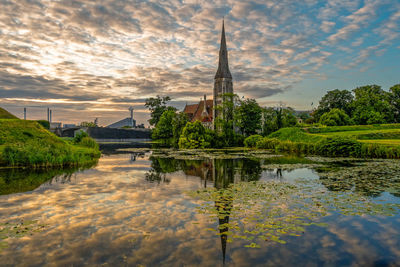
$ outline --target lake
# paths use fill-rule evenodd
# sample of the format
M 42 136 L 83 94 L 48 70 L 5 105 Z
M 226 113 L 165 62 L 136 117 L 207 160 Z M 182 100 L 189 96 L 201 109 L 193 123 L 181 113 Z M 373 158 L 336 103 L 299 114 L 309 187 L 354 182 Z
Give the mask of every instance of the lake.
M 182 152 L 141 148 L 109 153 L 102 156 L 97 165 L 79 169 L 52 171 L 0 170 L 0 266 L 223 266 L 400 266 L 400 162 L 387 160 L 364 161 L 349 159 L 301 158 L 257 152 L 230 151 Z

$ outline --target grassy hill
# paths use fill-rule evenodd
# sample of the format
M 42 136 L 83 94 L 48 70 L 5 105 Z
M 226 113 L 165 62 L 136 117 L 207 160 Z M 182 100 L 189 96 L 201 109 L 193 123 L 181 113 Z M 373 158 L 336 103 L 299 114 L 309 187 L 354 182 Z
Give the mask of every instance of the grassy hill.
M 0 166 L 70 166 L 84 164 L 94 160 L 100 156 L 97 144 L 93 140 L 88 137 L 83 138 L 79 143 L 75 144 L 69 141 L 63 140 L 44 128 L 38 123 L 34 121 L 30 121 L 15 119 L 0 119 Z
M 365 158 L 400 158 L 400 124 L 386 124 L 382 125 L 365 125 L 346 126 L 301 128 L 297 127 L 283 128 L 258 141 L 255 145 L 257 148 L 268 149 L 274 149 L 279 152 L 291 152 L 305 154 L 313 154 L 325 156 L 349 156 Z
M 269 135 L 268 138 L 275 138 L 281 141 L 285 141 L 313 143 L 323 140 L 329 137 L 341 137 L 354 139 L 364 143 L 372 143 L 397 146 L 400 142 L 400 124 L 385 124 L 383 125 L 366 125 L 344 126 L 325 127 L 305 128 L 292 127 L 290 128 L 283 128 Z
M 4 109 L 0 107 L 0 119 L 17 119 L 17 117 L 13 115 Z

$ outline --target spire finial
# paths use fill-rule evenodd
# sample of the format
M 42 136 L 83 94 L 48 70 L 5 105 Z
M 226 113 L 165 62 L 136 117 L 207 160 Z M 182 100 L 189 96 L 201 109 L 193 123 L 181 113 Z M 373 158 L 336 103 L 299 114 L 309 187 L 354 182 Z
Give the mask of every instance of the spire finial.
M 215 78 L 232 78 L 231 74 L 229 70 L 228 61 L 228 54 L 227 50 L 225 33 L 224 22 L 224 16 L 223 19 L 221 37 L 221 41 L 219 55 L 219 63 L 217 72 Z

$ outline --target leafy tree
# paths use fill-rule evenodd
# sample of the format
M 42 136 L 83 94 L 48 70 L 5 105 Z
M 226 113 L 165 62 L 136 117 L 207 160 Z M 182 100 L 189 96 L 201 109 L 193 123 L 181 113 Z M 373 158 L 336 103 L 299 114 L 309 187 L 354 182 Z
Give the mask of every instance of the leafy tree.
M 82 127 L 99 127 L 93 122 L 89 122 L 83 121 L 85 122 L 81 122 L 80 125 Z
M 290 107 L 285 108 L 281 109 L 282 123 L 282 127 L 288 127 L 295 126 L 297 123 L 297 118 L 295 115 L 295 110 Z
M 183 129 L 182 134 L 179 139 L 179 148 L 187 149 L 202 148 L 208 148 L 212 147 L 213 136 L 213 132 L 211 130 L 207 129 L 203 126 L 201 122 L 195 121 L 194 123 L 188 122 Z
M 167 141 L 173 137 L 173 127 L 172 123 L 176 115 L 175 109 L 172 107 L 168 107 L 162 114 L 154 130 L 153 129 L 152 138 L 155 139 L 160 139 L 166 141 Z
M 323 114 L 329 112 L 331 109 L 338 108 L 343 110 L 350 116 L 352 112 L 352 106 L 351 104 L 354 98 L 351 92 L 347 90 L 343 90 L 335 89 L 336 90 L 329 91 L 324 95 L 320 101 L 317 109 L 315 110 L 314 115 L 315 119 L 318 121 Z
M 264 122 L 262 126 L 262 131 L 264 135 L 268 135 L 268 134 L 273 132 L 279 129 L 276 122 L 276 116 L 277 114 L 275 109 L 270 107 L 268 108 L 264 108 L 263 111 Z
M 166 103 L 172 99 L 169 96 L 161 97 L 158 94 L 156 98 L 150 98 L 146 99 L 145 104 L 145 106 L 149 109 L 151 113 L 151 117 L 149 120 L 150 125 L 153 126 L 157 125 L 161 117 L 161 116 L 167 108 Z
M 182 112 L 177 113 L 174 107 L 168 107 L 161 116 L 159 121 L 154 129 L 152 134 L 152 138 L 155 139 L 161 140 L 165 143 L 169 143 L 169 144 L 177 147 L 180 136 L 182 133 L 183 129 L 188 121 L 188 118 L 186 114 Z
M 394 121 L 398 123 L 400 123 L 400 84 L 396 84 L 390 88 L 390 100 L 392 107 L 393 105 L 394 113 Z
M 240 101 L 238 106 L 235 110 L 235 124 L 245 136 L 249 136 L 257 133 L 257 131 L 261 129 L 262 109 L 254 99 L 246 99 L 245 101 Z
M 172 124 L 173 140 L 174 144 L 178 145 L 179 139 L 182 133 L 184 128 L 189 121 L 188 115 L 183 112 L 180 112 L 176 114 L 172 122 Z
M 332 109 L 328 112 L 323 114 L 321 117 L 319 122 L 324 125 L 331 126 L 338 126 L 349 125 L 351 124 L 351 120 L 349 116 L 344 111 L 340 109 L 335 108 L 333 109 Z
M 238 98 L 236 94 L 227 93 L 221 96 L 222 100 L 215 108 L 217 113 L 219 114 L 214 120 L 215 129 L 216 135 L 216 142 L 215 147 L 226 147 L 233 146 L 240 142 L 239 137 L 235 132 L 234 126 L 235 108 L 236 104 Z
M 277 108 L 279 109 L 271 108 L 264 108 L 263 111 L 264 120 L 263 127 L 263 135 L 267 135 L 280 129 L 281 128 L 295 126 L 297 123 L 297 119 L 295 115 L 294 116 L 295 111 L 291 108 L 289 107 L 287 108 Z
M 386 123 L 390 123 L 394 121 L 393 111 L 393 107 L 390 103 L 390 94 L 384 91 L 380 86 L 376 85 L 369 85 L 365 86 L 359 87 L 353 90 L 355 94 L 355 98 L 352 104 L 353 110 L 353 120 L 358 124 L 367 124 Z

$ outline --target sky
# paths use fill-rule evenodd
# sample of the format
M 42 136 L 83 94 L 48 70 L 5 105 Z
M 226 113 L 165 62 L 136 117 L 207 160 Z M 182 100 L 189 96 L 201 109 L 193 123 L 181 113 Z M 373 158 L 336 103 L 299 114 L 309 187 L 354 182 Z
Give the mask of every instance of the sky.
M 400 0 L 260 0 L 244 1 L 238 0 L 216 1 L 186 0 L 140 1 L 136 0 L 17 0 L 0 0 L 0 106 L 22 118 L 24 106 L 28 112 L 27 119 L 47 119 L 47 106 L 53 110 L 53 120 L 65 123 L 78 123 L 84 121 L 93 121 L 97 116 L 100 125 L 106 125 L 129 116 L 129 107 L 134 106 L 134 116 L 138 123 L 148 124 L 149 113 L 144 106 L 145 98 L 158 96 L 171 96 L 173 106 L 182 110 L 186 103 L 195 103 L 205 94 L 212 99 L 213 81 L 217 68 L 222 19 L 224 17 L 230 68 L 233 78 L 234 92 L 246 98 L 254 98 L 263 106 L 276 106 L 281 103 L 299 110 L 308 110 L 317 105 L 319 100 L 328 90 L 339 89 L 351 90 L 359 86 L 378 83 L 385 90 L 400 82 Z

